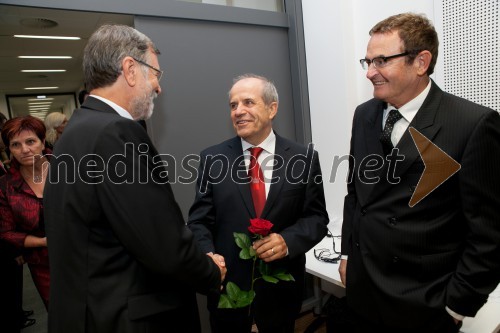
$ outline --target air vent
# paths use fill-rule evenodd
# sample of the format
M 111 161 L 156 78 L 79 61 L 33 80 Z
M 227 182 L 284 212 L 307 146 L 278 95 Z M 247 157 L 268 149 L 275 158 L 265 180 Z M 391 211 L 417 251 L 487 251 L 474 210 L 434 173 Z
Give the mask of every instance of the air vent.
M 40 29 L 45 29 L 52 28 L 58 26 L 58 23 L 54 21 L 49 19 L 39 18 L 25 18 L 27 19 L 22 19 L 20 22 L 21 25 L 26 27 Z

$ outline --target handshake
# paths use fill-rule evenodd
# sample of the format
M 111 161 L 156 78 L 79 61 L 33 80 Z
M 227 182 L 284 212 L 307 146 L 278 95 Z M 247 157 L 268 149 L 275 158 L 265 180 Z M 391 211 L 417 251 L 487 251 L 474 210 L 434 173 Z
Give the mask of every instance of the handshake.
M 207 255 L 212 258 L 212 259 L 219 268 L 221 272 L 221 282 L 224 281 L 227 270 L 226 266 L 225 265 L 225 261 L 224 257 L 218 254 L 215 254 L 211 252 L 210 251 Z

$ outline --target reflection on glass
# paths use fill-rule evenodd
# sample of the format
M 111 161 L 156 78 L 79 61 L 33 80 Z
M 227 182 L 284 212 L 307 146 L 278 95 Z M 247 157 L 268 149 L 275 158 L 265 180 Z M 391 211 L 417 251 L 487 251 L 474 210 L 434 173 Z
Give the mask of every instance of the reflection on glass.
M 31 115 L 44 121 L 46 114 L 53 112 L 62 112 L 69 118 L 76 106 L 75 99 L 75 94 L 60 93 L 58 94 L 30 95 L 6 95 L 10 119 L 11 118 L 22 116 Z

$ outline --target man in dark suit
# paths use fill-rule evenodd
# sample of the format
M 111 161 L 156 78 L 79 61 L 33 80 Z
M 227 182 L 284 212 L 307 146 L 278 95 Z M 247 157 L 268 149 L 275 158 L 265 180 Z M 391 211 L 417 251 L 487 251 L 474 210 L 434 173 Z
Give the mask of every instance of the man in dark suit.
M 307 148 L 281 137 L 272 130 L 272 122 L 278 110 L 278 95 L 274 84 L 264 77 L 248 74 L 236 78 L 228 96 L 232 122 L 238 136 L 202 151 L 195 201 L 191 208 L 188 223 L 204 252 L 218 252 L 225 257 L 228 270 L 227 280 L 235 283 L 243 290 L 250 290 L 252 261 L 239 259 L 240 248 L 236 246 L 232 232 L 248 233 L 251 218 L 261 217 L 274 224 L 270 235 L 254 243 L 254 247 L 259 257 L 276 268 L 284 268 L 295 277 L 295 282 L 280 282 L 273 284 L 258 280 L 255 285 L 256 297 L 253 304 L 252 315 L 248 316 L 248 309 L 217 309 L 218 295 L 208 297 L 212 332 L 250 332 L 250 322 L 253 314 L 260 333 L 293 332 L 295 318 L 299 312 L 302 303 L 305 268 L 305 253 L 325 236 L 328 222 L 318 156 L 312 147 Z M 262 204 L 254 202 L 247 173 L 251 159 L 249 149 L 257 146 L 263 149 L 257 159 L 262 169 L 266 192 Z
M 166 177 L 157 151 L 143 128 L 135 120 L 148 118 L 152 114 L 154 98 L 162 91 L 159 83 L 162 72 L 159 68 L 156 48 L 149 38 L 131 27 L 116 25 L 104 25 L 91 36 L 84 52 L 83 65 L 86 85 L 91 93 L 80 109 L 74 112 L 51 158 L 50 177 L 44 193 L 45 220 L 49 249 L 51 284 L 48 332 L 200 332 L 200 327 L 194 291 L 205 293 L 219 289 L 225 273 L 223 258 L 201 252 L 185 223 Z
M 348 184 L 348 193 L 345 199 L 342 235 L 342 259 L 339 271 L 346 287 L 348 304 L 354 311 L 358 332 L 417 332 L 436 333 L 457 332 L 464 316 L 473 316 L 486 301 L 489 293 L 499 284 L 500 256 L 500 222 L 498 215 L 500 148 L 500 117 L 495 111 L 444 92 L 428 77 L 433 71 L 438 51 L 438 40 L 436 32 L 429 20 L 420 15 L 406 13 L 389 17 L 372 28 L 365 58 L 360 61 L 374 87 L 374 99 L 358 106 L 354 116 L 351 143 L 350 175 L 355 179 Z M 425 150 L 421 159 L 408 128 L 414 128 L 461 165 L 461 169 L 438 186 L 415 205 L 408 205 L 417 185 L 424 170 Z M 433 162 L 444 166 L 445 158 Z

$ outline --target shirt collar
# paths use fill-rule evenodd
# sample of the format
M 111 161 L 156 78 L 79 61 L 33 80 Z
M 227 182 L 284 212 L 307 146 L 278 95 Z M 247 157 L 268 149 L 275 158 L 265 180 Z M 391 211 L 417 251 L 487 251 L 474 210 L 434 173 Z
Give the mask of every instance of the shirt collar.
M 423 104 L 430 90 L 431 86 L 431 79 L 425 89 L 417 96 L 413 99 L 398 109 L 402 116 L 410 123 L 412 121 L 416 114 Z M 388 103 L 387 111 L 390 111 L 391 109 L 395 109 L 395 107 Z
M 133 120 L 133 118 L 130 113 L 120 106 L 113 102 L 103 97 L 95 95 L 90 95 L 90 96 L 100 100 L 112 107 L 119 115 L 125 118 Z
M 271 131 L 267 138 L 262 142 L 256 146 L 260 147 L 270 154 L 274 154 L 275 149 L 276 137 L 276 136 L 273 130 L 271 128 Z M 252 147 L 256 147 L 253 145 L 249 143 L 242 138 L 241 137 L 242 147 L 243 151 L 245 151 Z

